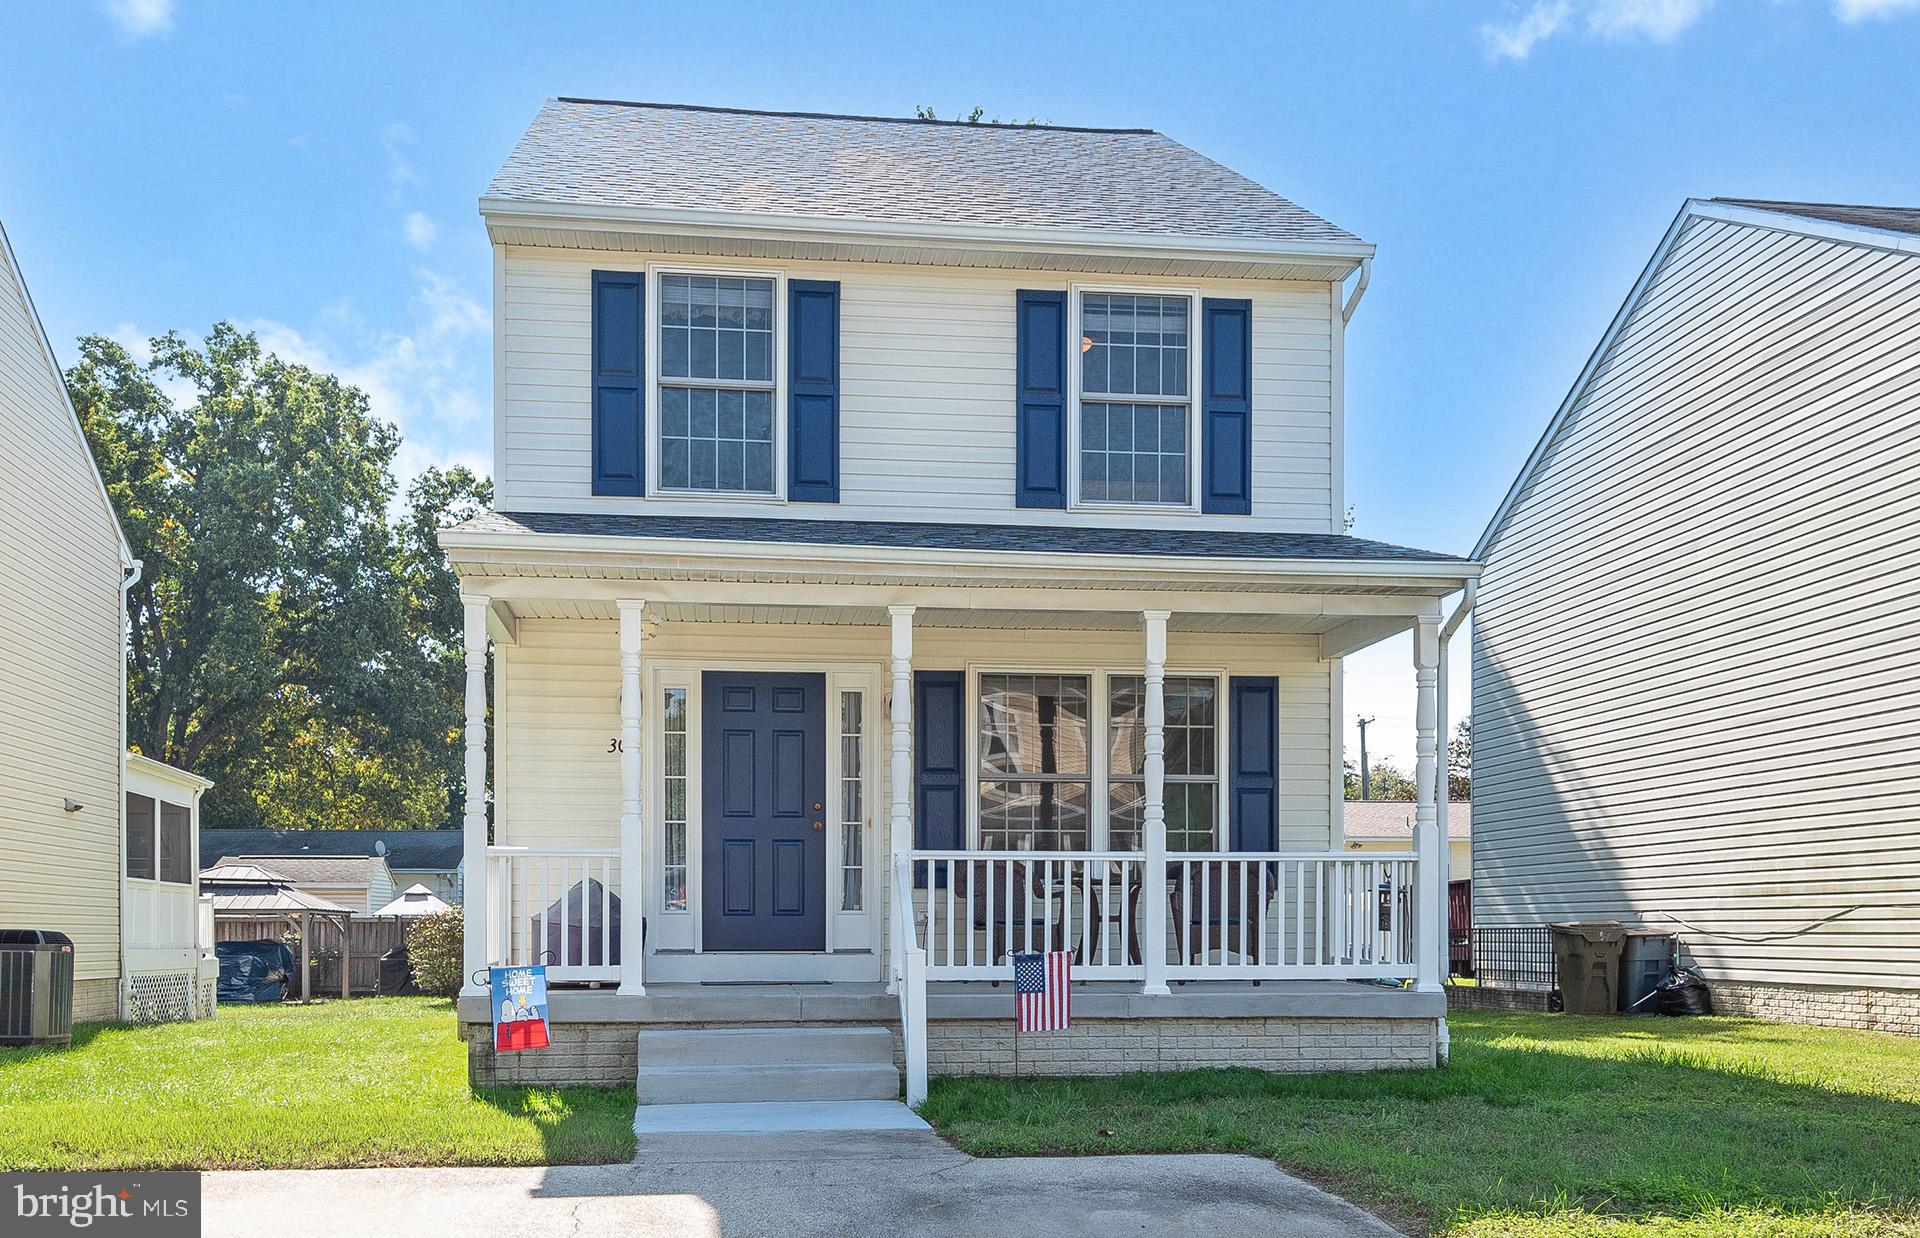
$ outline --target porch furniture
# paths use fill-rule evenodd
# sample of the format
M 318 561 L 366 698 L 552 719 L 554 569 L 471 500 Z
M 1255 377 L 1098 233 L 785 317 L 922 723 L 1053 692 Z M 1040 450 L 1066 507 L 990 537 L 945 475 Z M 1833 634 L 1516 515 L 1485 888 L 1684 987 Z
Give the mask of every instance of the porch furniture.
M 1210 951 L 1231 952 L 1245 956 L 1263 934 L 1267 906 L 1273 899 L 1277 884 L 1273 870 L 1266 864 L 1223 863 L 1202 865 L 1198 874 L 1189 866 L 1175 866 L 1168 899 L 1184 962 L 1200 964 Z
M 970 905 L 972 928 L 986 933 L 987 960 L 995 964 L 1012 954 L 1012 947 L 1065 950 L 1066 925 L 1049 917 L 1046 908 L 1066 891 L 1048 889 L 1036 863 L 997 866 L 978 861 L 953 865 L 949 871 L 956 897 Z
M 1125 866 L 1121 874 L 1115 874 L 1110 881 L 1091 883 L 1086 896 L 1091 900 L 1091 921 L 1098 926 L 1102 938 L 1110 929 L 1122 933 L 1126 949 L 1125 960 L 1128 965 L 1137 966 L 1143 962 L 1139 933 L 1139 906 L 1142 887 L 1140 871 L 1132 866 Z M 1083 940 L 1082 951 L 1089 952 L 1092 946 Z M 1091 953 L 1086 953 L 1083 961 L 1091 962 Z

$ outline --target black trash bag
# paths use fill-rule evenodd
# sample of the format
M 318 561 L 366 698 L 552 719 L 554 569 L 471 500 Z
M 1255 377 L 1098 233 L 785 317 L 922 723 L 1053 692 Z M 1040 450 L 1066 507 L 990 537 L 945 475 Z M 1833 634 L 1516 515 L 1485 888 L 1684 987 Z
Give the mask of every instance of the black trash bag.
M 407 946 L 403 943 L 392 948 L 380 956 L 378 974 L 378 990 L 381 995 L 413 995 L 421 992 L 413 978 Z
M 1698 972 L 1690 968 L 1678 968 L 1657 987 L 1659 1014 L 1674 1016 L 1711 1015 L 1713 1010 L 1709 986 Z

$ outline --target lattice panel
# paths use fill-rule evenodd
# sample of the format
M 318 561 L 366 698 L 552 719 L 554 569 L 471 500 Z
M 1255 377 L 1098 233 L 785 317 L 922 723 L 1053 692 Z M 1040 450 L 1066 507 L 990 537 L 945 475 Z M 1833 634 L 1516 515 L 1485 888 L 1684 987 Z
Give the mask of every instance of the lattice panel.
M 196 975 L 190 973 L 149 973 L 130 977 L 130 1017 L 136 1024 L 193 1019 L 204 1000 Z

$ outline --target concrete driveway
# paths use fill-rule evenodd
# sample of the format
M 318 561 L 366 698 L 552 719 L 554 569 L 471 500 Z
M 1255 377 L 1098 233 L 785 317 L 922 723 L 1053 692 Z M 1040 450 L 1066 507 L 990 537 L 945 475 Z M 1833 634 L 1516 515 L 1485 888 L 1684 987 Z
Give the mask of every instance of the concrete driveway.
M 802 1238 L 870 1234 L 991 1235 L 1392 1235 L 1395 1231 L 1356 1207 L 1252 1157 L 1220 1155 L 975 1159 L 957 1151 L 928 1131 L 644 1135 L 632 1166 L 235 1172 L 205 1175 L 206 1235 L 273 1235 L 284 1238 L 462 1235 L 471 1238 L 596 1234 Z

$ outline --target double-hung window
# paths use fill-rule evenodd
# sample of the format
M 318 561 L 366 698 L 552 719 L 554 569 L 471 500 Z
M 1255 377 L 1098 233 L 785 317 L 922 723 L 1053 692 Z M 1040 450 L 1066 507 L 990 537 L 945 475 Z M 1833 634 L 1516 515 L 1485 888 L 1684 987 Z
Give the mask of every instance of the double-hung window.
M 741 494 L 773 494 L 775 485 L 775 281 L 771 278 L 673 273 L 662 273 L 658 278 L 659 326 L 659 483 L 662 490 Z
M 1217 845 L 1216 819 L 1219 796 L 1218 681 L 1211 677 L 1168 676 L 1164 682 L 1164 809 L 1168 851 L 1212 851 Z M 1114 675 L 1108 679 L 1108 837 L 1111 850 L 1132 851 L 1144 848 L 1146 684 L 1143 677 Z
M 984 850 L 1085 850 L 1089 845 L 1091 794 L 1091 695 L 1089 677 L 1081 675 L 1031 674 L 982 674 L 978 701 L 979 843 Z
M 1187 296 L 1085 292 L 1080 294 L 1079 500 L 1084 503 L 1189 505 L 1191 501 L 1192 453 L 1191 360 L 1191 299 Z

